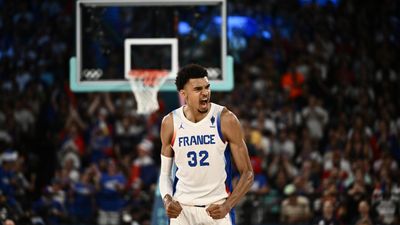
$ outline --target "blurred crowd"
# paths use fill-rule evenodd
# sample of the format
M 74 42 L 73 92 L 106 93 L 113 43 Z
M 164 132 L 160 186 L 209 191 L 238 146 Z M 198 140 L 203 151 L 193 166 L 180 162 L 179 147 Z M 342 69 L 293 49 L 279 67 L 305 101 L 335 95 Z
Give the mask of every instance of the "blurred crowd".
M 400 53 L 400 5 L 396 0 L 370 1 L 341 1 L 338 5 L 328 4 L 321 6 L 311 3 L 299 7 L 298 1 L 230 1 L 228 13 L 249 15 L 266 14 L 288 21 L 291 28 L 289 36 L 281 35 L 278 23 L 271 28 L 271 40 L 250 37 L 245 40 L 247 47 L 230 51 L 235 57 L 235 89 L 229 93 L 213 93 L 212 100 L 226 106 L 236 114 L 242 123 L 255 174 L 255 181 L 250 192 L 237 207 L 237 224 L 284 224 L 341 225 L 400 224 L 400 188 L 399 184 L 400 142 L 400 67 L 396 62 Z M 131 93 L 71 93 L 68 81 L 68 60 L 74 50 L 74 1 L 63 0 L 23 1 L 0 0 L 0 155 L 0 221 L 10 218 L 20 224 L 149 224 L 158 174 L 160 146 L 159 128 L 162 117 L 167 113 L 164 101 L 160 110 L 148 116 L 140 116 L 135 113 L 136 104 Z

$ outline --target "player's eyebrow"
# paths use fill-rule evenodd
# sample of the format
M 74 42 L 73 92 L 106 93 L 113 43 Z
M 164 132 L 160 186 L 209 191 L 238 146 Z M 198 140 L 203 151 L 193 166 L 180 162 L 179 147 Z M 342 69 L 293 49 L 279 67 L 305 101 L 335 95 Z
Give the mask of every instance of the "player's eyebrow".
M 200 90 L 204 87 L 200 86 L 196 86 L 192 89 L 196 90 Z
M 200 85 L 196 86 L 193 87 L 194 90 L 202 90 L 203 88 L 208 89 L 209 89 L 210 85 L 210 83 L 208 83 L 208 84 L 204 86 Z

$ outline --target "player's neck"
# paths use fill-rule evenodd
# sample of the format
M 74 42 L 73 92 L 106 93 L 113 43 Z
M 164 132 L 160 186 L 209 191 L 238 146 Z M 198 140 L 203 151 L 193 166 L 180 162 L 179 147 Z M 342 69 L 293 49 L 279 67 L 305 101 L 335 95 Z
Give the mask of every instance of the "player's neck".
M 209 103 L 210 105 L 208 108 L 209 109 L 205 112 L 200 112 L 196 109 L 194 109 L 186 105 L 183 108 L 183 113 L 186 118 L 187 119 L 192 122 L 196 123 L 200 121 L 205 118 L 208 114 L 210 110 L 211 107 L 211 103 Z

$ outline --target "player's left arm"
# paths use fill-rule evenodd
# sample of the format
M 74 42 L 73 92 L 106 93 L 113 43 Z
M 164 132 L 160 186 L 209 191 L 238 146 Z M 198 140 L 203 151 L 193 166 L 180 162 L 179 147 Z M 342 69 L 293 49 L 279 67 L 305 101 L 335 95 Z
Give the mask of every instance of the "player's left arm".
M 235 115 L 230 111 L 225 108 L 221 114 L 221 123 L 222 133 L 225 139 L 229 143 L 231 151 L 232 156 L 237 169 L 240 174 L 240 178 L 236 186 L 230 195 L 224 203 L 220 205 L 212 204 L 207 210 L 210 216 L 214 219 L 219 219 L 224 218 L 229 211 L 239 202 L 248 191 L 253 183 L 254 177 L 253 171 L 250 160 L 247 147 L 244 139 L 244 135 L 239 121 Z

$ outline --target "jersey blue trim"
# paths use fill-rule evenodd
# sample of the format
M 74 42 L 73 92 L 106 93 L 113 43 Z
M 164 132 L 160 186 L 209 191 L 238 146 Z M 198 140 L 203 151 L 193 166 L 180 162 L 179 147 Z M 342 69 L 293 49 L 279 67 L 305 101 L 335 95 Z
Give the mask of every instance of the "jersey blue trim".
M 225 160 L 225 169 L 227 176 L 225 183 L 226 187 L 229 191 L 230 193 L 233 191 L 232 182 L 233 175 L 232 166 L 231 150 L 229 146 L 228 144 L 224 152 Z M 235 225 L 235 211 L 233 207 L 229 213 L 231 219 L 232 225 Z
M 174 172 L 174 176 L 173 189 L 173 193 L 172 194 L 174 195 L 176 191 L 176 187 L 179 180 L 179 179 L 176 175 L 176 174 L 178 170 L 178 166 L 177 168 L 175 164 L 174 164 L 176 168 Z
M 179 108 L 172 111 L 172 112 L 174 116 L 178 117 L 178 112 L 177 112 Z
M 223 137 L 221 125 L 221 112 L 223 111 L 219 112 L 218 111 L 217 120 L 217 128 L 220 139 L 225 143 L 225 138 Z
M 236 210 L 232 209 L 231 210 L 229 213 L 231 219 L 232 225 L 236 225 L 235 216 L 235 211 Z
M 233 177 L 232 168 L 231 151 L 229 146 L 228 144 L 224 152 L 225 160 L 225 169 L 227 176 L 225 183 L 227 190 L 229 190 L 229 192 L 232 192 L 232 175 Z

